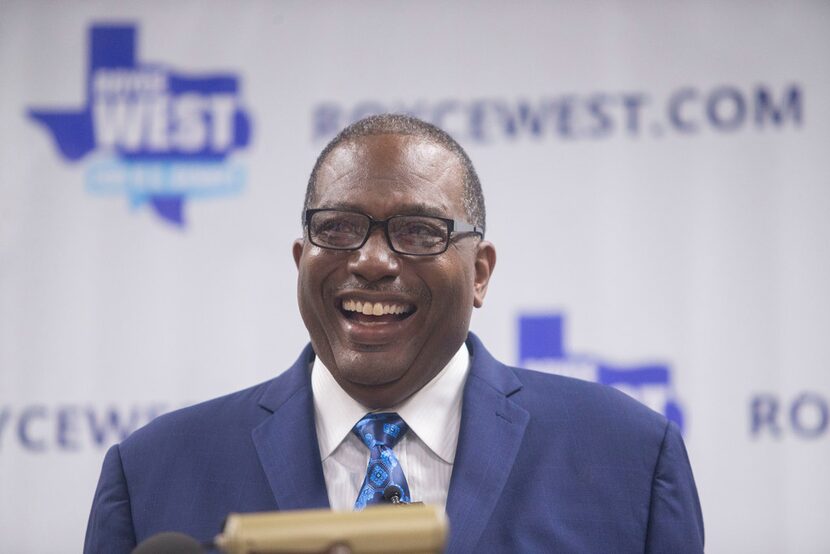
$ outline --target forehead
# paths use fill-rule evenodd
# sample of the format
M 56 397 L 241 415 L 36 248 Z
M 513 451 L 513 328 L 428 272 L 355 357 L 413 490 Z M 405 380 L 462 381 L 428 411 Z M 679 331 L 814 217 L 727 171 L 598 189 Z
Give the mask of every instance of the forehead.
M 347 207 L 362 210 L 377 218 L 409 211 L 434 211 L 436 215 L 447 215 L 459 218 L 462 214 L 463 169 L 456 155 L 441 145 L 424 138 L 404 135 L 386 134 L 359 137 L 343 142 L 329 153 L 318 170 L 314 204 L 318 207 Z

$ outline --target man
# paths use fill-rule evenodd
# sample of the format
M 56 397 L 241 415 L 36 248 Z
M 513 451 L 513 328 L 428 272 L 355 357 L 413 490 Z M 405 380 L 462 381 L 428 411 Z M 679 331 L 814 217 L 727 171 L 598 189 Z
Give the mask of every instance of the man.
M 484 240 L 485 210 L 477 175 L 462 148 L 441 130 L 411 117 L 388 115 L 369 118 L 347 128 L 323 150 L 310 177 L 303 217 L 304 236 L 292 245 L 298 269 L 298 305 L 312 341 L 293 366 L 277 378 L 253 388 L 160 417 L 108 452 L 90 516 L 86 552 L 128 552 L 136 543 L 159 531 L 178 530 L 205 541 L 217 533 L 226 513 L 311 508 L 359 509 L 393 496 L 445 506 L 451 524 L 447 552 L 701 552 L 703 547 L 703 525 L 697 494 L 682 440 L 675 425 L 615 390 L 594 384 L 505 366 L 494 359 L 468 328 L 473 307 L 482 307 L 496 259 L 494 245 Z

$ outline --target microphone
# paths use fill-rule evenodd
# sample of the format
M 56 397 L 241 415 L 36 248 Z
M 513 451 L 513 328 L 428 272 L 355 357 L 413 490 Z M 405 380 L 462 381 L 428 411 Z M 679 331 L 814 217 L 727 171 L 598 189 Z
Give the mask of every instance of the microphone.
M 402 504 L 401 499 L 403 495 L 403 491 L 401 487 L 394 484 L 390 484 L 384 489 L 383 493 L 383 497 L 386 501 L 390 502 L 395 505 Z
M 183 533 L 177 532 L 163 532 L 154 535 L 143 541 L 132 550 L 131 554 L 204 554 L 206 551 L 198 541 L 191 537 Z

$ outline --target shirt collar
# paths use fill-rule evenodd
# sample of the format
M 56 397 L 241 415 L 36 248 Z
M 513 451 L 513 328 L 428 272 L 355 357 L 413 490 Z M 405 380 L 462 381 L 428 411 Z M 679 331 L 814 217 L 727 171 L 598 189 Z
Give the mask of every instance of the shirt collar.
M 460 424 L 463 389 L 469 369 L 470 359 L 466 344 L 462 345 L 448 364 L 425 386 L 401 404 L 385 411 L 396 411 L 428 448 L 447 463 L 453 463 L 455 455 Z M 315 410 L 315 423 L 321 457 L 325 461 L 351 432 L 353 426 L 370 410 L 348 395 L 337 383 L 320 358 L 316 356 L 312 366 L 311 381 Z

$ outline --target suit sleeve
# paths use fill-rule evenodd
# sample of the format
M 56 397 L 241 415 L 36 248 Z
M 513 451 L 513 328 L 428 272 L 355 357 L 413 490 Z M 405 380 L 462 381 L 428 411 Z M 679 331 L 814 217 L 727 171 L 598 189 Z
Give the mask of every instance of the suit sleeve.
M 94 497 L 85 538 L 84 554 L 97 554 L 104 553 L 111 554 L 130 553 L 135 546 L 136 542 L 132 519 L 129 494 L 122 464 L 119 446 L 115 445 L 110 448 L 105 457 L 101 474 Z
M 702 514 L 698 496 L 688 456 L 679 430 L 675 424 L 670 422 L 667 426 L 652 482 L 648 529 L 646 540 L 646 553 L 698 553 L 703 552 L 704 542 L 704 531 Z

